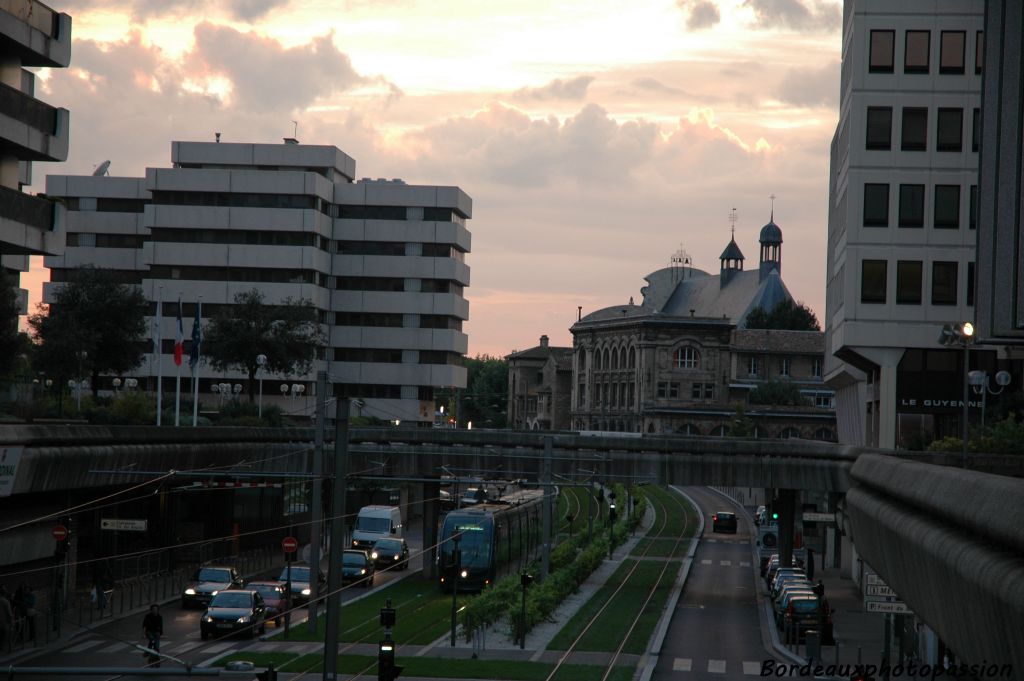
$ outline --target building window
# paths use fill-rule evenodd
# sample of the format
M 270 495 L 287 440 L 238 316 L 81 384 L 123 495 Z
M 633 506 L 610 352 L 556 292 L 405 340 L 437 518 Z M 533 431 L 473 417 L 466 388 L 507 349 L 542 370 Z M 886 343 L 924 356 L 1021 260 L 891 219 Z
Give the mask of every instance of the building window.
M 966 33 L 962 31 L 942 31 L 940 35 L 940 74 L 963 74 L 965 70 L 965 51 Z
M 790 376 L 791 368 L 791 358 L 782 358 L 780 364 L 780 375 L 786 377 Z
M 976 36 L 975 67 L 975 74 L 981 74 L 983 67 L 984 44 L 984 36 L 983 31 L 977 31 Z
M 676 350 L 675 355 L 675 364 L 676 368 L 693 369 L 697 368 L 699 364 L 699 354 L 695 348 L 691 346 L 686 346 Z
M 977 152 L 980 147 L 981 122 L 980 115 L 980 108 L 974 108 L 972 116 L 972 151 Z
M 586 407 L 586 383 L 580 383 L 578 389 L 578 408 L 582 409 Z
M 756 356 L 749 356 L 747 364 L 748 366 L 748 376 L 757 376 L 759 372 L 758 359 Z
M 863 225 L 867 227 L 889 227 L 889 184 L 866 183 L 864 187 Z
M 712 400 L 714 393 L 714 383 L 693 383 L 691 389 L 691 397 L 695 400 Z
M 628 389 L 628 407 L 635 407 L 635 383 L 630 382 Z
M 934 200 L 934 224 L 935 228 L 954 229 L 959 229 L 960 205 L 960 185 L 936 185 Z
M 901 260 L 897 262 L 896 304 L 913 305 L 919 305 L 922 301 L 922 283 L 923 269 L 921 261 L 905 261 Z
M 932 297 L 931 304 L 936 305 L 957 305 L 957 276 L 958 262 L 937 261 L 933 263 L 932 278 Z
M 975 262 L 968 262 L 966 282 L 966 306 L 974 306 L 975 286 Z
M 905 151 L 926 151 L 928 108 L 906 107 L 902 111 L 901 149 Z
M 866 150 L 889 150 L 891 146 L 892 107 L 867 107 Z
M 917 184 L 900 185 L 899 212 L 899 227 L 920 228 L 924 226 L 924 200 L 925 186 Z
M 666 398 L 668 394 L 668 382 L 657 382 L 657 398 Z
M 670 382 L 669 387 L 669 398 L 675 399 L 680 397 L 680 382 Z
M 921 31 L 913 30 L 906 32 L 905 43 L 905 58 L 904 73 L 927 74 L 929 71 L 930 31 Z
M 885 304 L 886 298 L 887 260 L 863 260 L 862 267 L 861 302 L 871 304 Z
M 969 229 L 973 230 L 977 228 L 978 205 L 978 185 L 971 185 L 969 196 Z
M 963 110 L 959 108 L 939 108 L 937 114 L 937 151 L 962 151 Z
M 871 30 L 870 36 L 869 73 L 894 73 L 894 30 Z
M 814 406 L 818 408 L 829 409 L 834 408 L 833 401 L 833 395 L 826 393 L 816 393 L 814 396 Z
M 822 374 L 822 360 L 819 358 L 815 358 L 812 360 L 811 373 L 812 378 L 821 378 Z

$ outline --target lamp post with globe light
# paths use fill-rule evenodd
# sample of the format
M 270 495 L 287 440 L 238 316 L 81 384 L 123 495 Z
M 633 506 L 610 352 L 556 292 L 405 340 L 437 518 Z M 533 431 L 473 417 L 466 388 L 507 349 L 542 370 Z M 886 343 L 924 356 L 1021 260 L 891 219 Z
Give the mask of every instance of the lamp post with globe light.
M 975 328 L 970 321 L 956 324 L 945 324 L 942 329 L 938 340 L 941 345 L 948 346 L 962 346 L 964 351 L 963 360 L 962 440 L 961 463 L 962 468 L 967 468 L 967 457 L 969 430 L 968 423 L 968 415 L 970 384 L 969 373 L 969 354 L 970 346 L 974 341 Z
M 974 392 L 982 396 L 981 417 L 981 424 L 983 429 L 985 425 L 987 394 L 997 395 L 1002 393 L 1005 388 L 1012 380 L 1010 372 L 1004 371 L 999 371 L 994 376 L 996 384 L 999 386 L 998 390 L 990 388 L 990 377 L 987 372 L 980 370 L 969 371 L 968 377 L 968 381 Z

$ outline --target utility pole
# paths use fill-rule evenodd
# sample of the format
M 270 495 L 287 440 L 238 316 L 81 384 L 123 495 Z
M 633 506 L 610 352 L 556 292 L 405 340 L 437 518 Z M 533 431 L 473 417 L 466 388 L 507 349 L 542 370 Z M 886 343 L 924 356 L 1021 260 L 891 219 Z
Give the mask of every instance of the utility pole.
M 334 549 L 342 547 L 344 542 L 346 491 L 349 425 L 348 421 L 350 400 L 346 398 L 336 398 L 336 421 L 334 451 L 334 491 L 332 497 L 332 509 L 330 523 L 330 546 Z M 324 681 L 337 681 L 338 638 L 340 629 L 341 585 L 341 560 L 330 560 L 329 564 L 328 581 L 328 591 L 325 614 L 326 619 L 324 653 Z
M 314 478 L 312 484 L 312 500 L 311 505 L 312 515 L 309 556 L 310 572 L 310 594 L 308 609 L 307 625 L 309 633 L 315 633 L 317 625 L 316 619 L 319 602 L 319 572 L 323 509 L 322 490 L 324 469 L 323 465 L 326 421 L 326 405 L 327 375 L 326 371 L 319 371 L 317 375 L 316 392 L 316 425 L 312 467 Z

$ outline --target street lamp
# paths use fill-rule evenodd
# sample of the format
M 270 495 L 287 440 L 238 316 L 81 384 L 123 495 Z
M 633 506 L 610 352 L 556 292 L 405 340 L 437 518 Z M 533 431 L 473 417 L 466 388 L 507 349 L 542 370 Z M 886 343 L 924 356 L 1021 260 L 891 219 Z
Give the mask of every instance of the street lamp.
M 233 385 L 232 392 L 235 398 L 237 399 L 238 395 L 241 393 L 242 389 L 242 385 L 237 383 Z
M 256 360 L 258 366 L 257 373 L 259 373 L 264 369 L 267 362 L 267 356 L 264 354 L 258 354 Z M 263 378 L 260 374 L 259 381 L 259 392 L 258 415 L 262 419 L 262 396 L 263 392 L 262 387 L 262 382 Z
M 114 378 L 112 382 L 115 398 L 117 397 L 118 390 L 122 384 L 122 380 L 119 378 Z
M 975 328 L 970 321 L 956 324 L 945 324 L 942 328 L 938 341 L 943 346 L 962 346 L 964 351 L 963 362 L 963 398 L 961 467 L 967 468 L 967 460 L 968 438 L 969 433 L 968 424 L 968 413 L 970 385 L 969 380 L 969 354 L 970 346 L 974 341 Z
M 995 374 L 995 381 L 999 388 L 997 391 L 990 387 L 990 377 L 985 371 L 975 370 L 968 373 L 968 382 L 976 394 L 980 394 L 982 398 L 982 415 L 981 424 L 984 429 L 986 409 L 987 394 L 997 395 L 1002 393 L 1006 386 L 1011 382 L 1012 378 L 1010 373 L 1006 371 L 1000 371 Z
M 138 380 L 134 378 L 129 378 L 124 380 L 124 385 L 126 389 L 133 389 L 137 388 L 138 384 Z

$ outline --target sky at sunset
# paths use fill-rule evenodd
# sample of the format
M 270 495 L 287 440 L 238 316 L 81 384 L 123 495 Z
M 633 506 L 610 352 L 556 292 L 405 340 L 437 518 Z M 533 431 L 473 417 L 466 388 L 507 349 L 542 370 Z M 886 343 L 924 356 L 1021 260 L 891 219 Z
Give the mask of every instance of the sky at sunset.
M 757 234 L 770 215 L 770 195 L 776 195 L 775 216 L 784 233 L 783 275 L 792 294 L 812 307 L 823 322 L 829 145 L 836 124 L 840 49 L 840 4 L 822 0 L 475 0 L 53 0 L 47 4 L 73 16 L 72 67 L 38 73 L 37 96 L 71 111 L 71 146 L 67 164 L 35 164 L 35 191 L 42 191 L 46 173 L 85 174 L 109 158 L 112 175 L 141 176 L 147 166 L 168 166 L 171 140 L 213 140 L 217 130 L 226 142 L 278 142 L 294 132 L 304 144 L 334 144 L 356 159 L 357 177 L 399 177 L 410 183 L 458 185 L 473 198 L 470 304 L 470 354 L 503 354 L 535 345 L 541 333 L 566 346 L 578 306 L 588 311 L 637 298 L 645 275 L 666 265 L 681 245 L 699 268 L 717 273 L 719 255 L 729 240 L 729 210 L 737 208 L 736 238 L 751 267 L 757 267 Z M 40 260 L 22 286 L 45 277 Z

